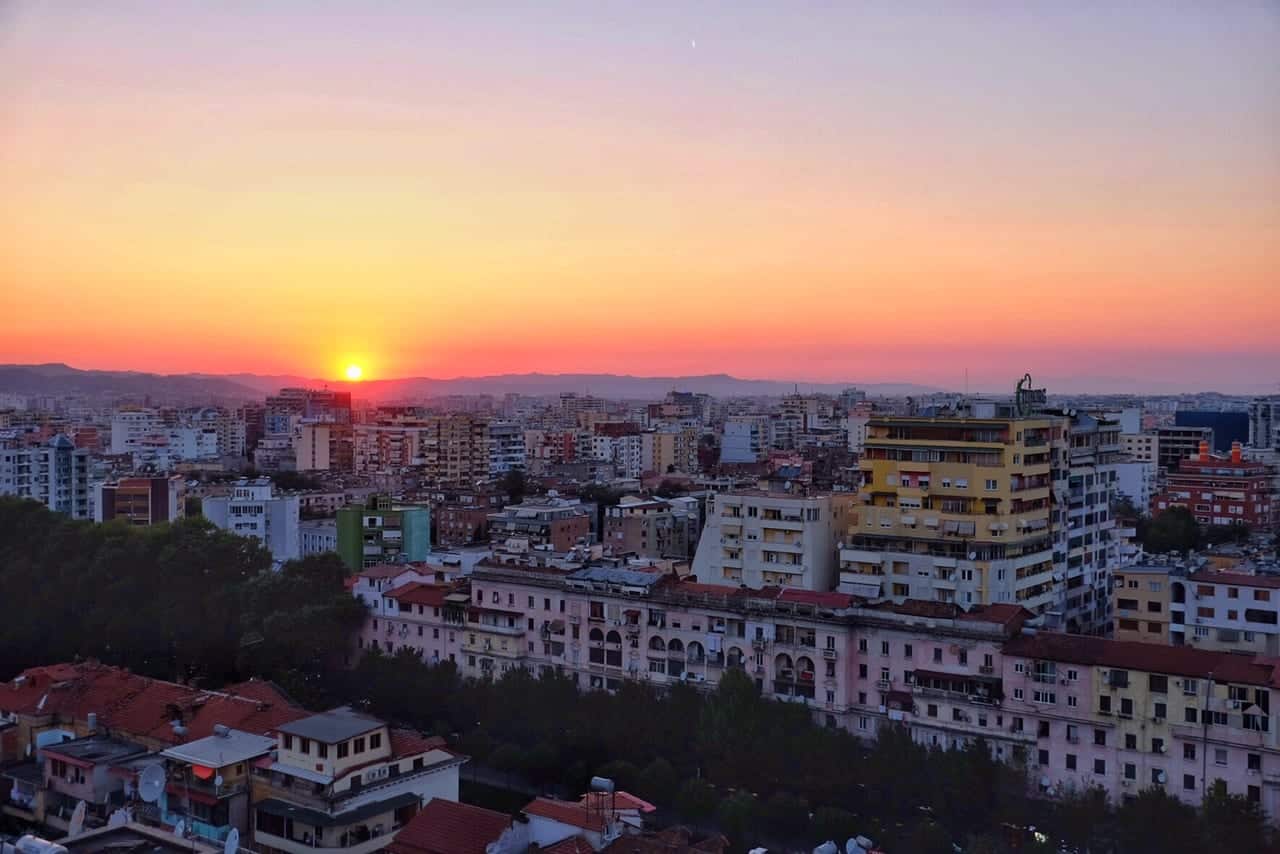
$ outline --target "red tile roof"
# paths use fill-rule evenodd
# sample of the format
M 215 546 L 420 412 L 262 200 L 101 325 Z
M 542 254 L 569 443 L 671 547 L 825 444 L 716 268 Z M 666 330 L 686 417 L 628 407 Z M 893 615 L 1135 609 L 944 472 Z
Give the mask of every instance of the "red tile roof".
M 1202 570 L 1188 576 L 1188 581 L 1198 583 L 1211 583 L 1250 587 L 1275 589 L 1280 588 L 1280 576 L 1268 575 L 1251 575 L 1242 573 L 1218 572 L 1211 570 Z
M 588 792 L 581 797 L 578 803 L 595 811 L 611 809 L 618 810 L 636 810 L 643 813 L 650 813 L 656 811 L 656 806 L 636 796 L 624 791 L 617 791 L 611 795 L 605 792 Z
M 852 607 L 857 599 L 852 595 L 835 592 L 824 592 L 804 590 L 792 588 L 787 588 L 782 590 L 778 597 L 778 601 L 812 605 L 819 608 L 826 608 L 836 610 Z
M 886 601 L 867 605 L 869 609 L 888 611 L 902 615 L 929 619 L 995 623 L 1009 629 L 1019 626 L 1033 615 L 1020 606 L 1013 604 L 993 604 L 982 606 L 973 606 L 967 611 L 959 605 L 928 600 L 908 599 L 898 603 Z
M 571 836 L 544 849 L 545 854 L 594 854 L 594 848 L 583 836 Z
M 309 713 L 293 704 L 270 683 L 243 683 L 234 687 L 237 693 L 209 691 L 137 675 L 125 669 L 89 662 L 29 668 L 18 678 L 0 686 L 0 710 L 33 717 L 54 716 L 61 721 L 84 721 L 90 712 L 96 713 L 101 724 L 119 734 L 173 745 L 211 735 L 216 724 L 255 733 L 267 734 L 286 722 L 304 717 Z M 180 716 L 186 732 L 175 735 L 170 722 Z
M 1229 652 L 1216 652 L 1187 647 L 1176 647 L 1129 641 L 1119 641 L 1086 636 L 1049 633 L 1017 636 L 1004 644 L 1004 655 L 1196 678 L 1208 678 L 1211 674 L 1217 683 L 1233 683 L 1280 687 L 1280 659 L 1248 656 Z
M 543 817 L 563 824 L 602 833 L 606 826 L 604 818 L 600 813 L 588 810 L 578 803 L 539 797 L 524 807 L 523 812 L 528 815 Z
M 386 849 L 393 854 L 484 854 L 487 845 L 497 840 L 511 824 L 511 818 L 504 814 L 468 804 L 434 798 L 397 833 L 394 840 Z
M 402 564 L 382 564 L 364 569 L 356 575 L 369 579 L 386 579 L 393 578 L 408 571 L 416 571 L 415 567 Z
M 410 583 L 383 593 L 384 597 L 391 598 L 404 603 L 439 607 L 445 605 L 445 597 L 454 591 L 454 585 L 440 585 L 417 582 Z

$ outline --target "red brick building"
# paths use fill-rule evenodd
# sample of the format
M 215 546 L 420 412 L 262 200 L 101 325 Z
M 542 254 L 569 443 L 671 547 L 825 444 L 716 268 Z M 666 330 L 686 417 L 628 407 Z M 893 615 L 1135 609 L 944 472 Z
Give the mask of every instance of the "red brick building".
M 1207 442 L 1201 442 L 1199 457 L 1181 461 L 1177 470 L 1168 474 L 1166 489 L 1153 498 L 1152 511 L 1155 516 L 1172 507 L 1186 507 L 1202 525 L 1225 525 L 1242 523 L 1259 530 L 1273 530 L 1277 522 L 1273 486 L 1274 475 L 1270 466 L 1261 462 L 1243 460 L 1241 444 L 1234 442 L 1229 458 L 1210 454 Z

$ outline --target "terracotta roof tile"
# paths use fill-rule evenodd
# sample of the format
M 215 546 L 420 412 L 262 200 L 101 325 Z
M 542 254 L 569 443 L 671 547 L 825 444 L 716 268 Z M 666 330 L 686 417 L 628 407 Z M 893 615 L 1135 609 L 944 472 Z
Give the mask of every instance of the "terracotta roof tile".
M 1264 686 L 1280 686 L 1279 659 L 1137 642 L 1112 640 L 1087 636 L 1050 633 L 1017 636 L 1004 644 L 1004 655 L 1196 678 L 1208 678 L 1211 673 L 1215 681 Z
M 617 791 L 611 795 L 605 792 L 588 792 L 579 799 L 578 803 L 595 811 L 611 809 L 618 810 L 636 810 L 643 813 L 650 813 L 656 811 L 656 806 L 636 796 L 624 791 Z
M 528 815 L 543 817 L 563 824 L 601 833 L 605 828 L 605 818 L 598 813 L 588 810 L 579 803 L 539 797 L 524 807 L 523 812 Z
M 416 604 L 439 607 L 445 605 L 445 597 L 456 590 L 453 585 L 440 585 L 417 582 L 410 583 L 383 593 L 384 597 L 393 599 L 408 604 Z
M 511 818 L 504 814 L 468 804 L 434 798 L 398 832 L 387 850 L 393 854 L 484 854 L 487 845 L 497 840 L 511 824 Z

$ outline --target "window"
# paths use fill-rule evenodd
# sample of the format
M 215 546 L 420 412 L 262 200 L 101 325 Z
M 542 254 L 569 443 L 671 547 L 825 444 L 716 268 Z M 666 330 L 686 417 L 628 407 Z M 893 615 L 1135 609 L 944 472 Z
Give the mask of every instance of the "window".
M 1136 780 L 1137 775 L 1136 772 L 1136 765 L 1132 763 L 1125 763 L 1123 767 L 1123 775 L 1126 780 Z
M 881 646 L 881 654 L 886 656 L 890 654 L 890 646 L 888 641 L 882 641 Z
M 1022 688 L 1014 688 L 1013 694 L 1016 700 L 1024 700 L 1024 693 Z
M 1126 733 L 1124 736 L 1125 749 L 1130 750 L 1137 750 L 1137 738 L 1136 734 L 1130 733 Z
M 1152 785 L 1163 785 L 1165 776 L 1163 770 L 1159 768 L 1151 768 L 1150 776 Z
M 933 661 L 936 663 L 941 663 L 943 659 L 943 653 L 941 647 L 935 647 L 933 650 Z
M 1168 693 L 1168 677 L 1161 675 L 1155 675 L 1153 674 L 1149 676 L 1149 690 L 1156 693 L 1164 694 Z
M 1106 763 L 1105 759 L 1098 758 L 1094 760 L 1094 766 L 1093 770 L 1096 775 L 1106 775 Z
M 372 751 L 378 749 L 381 745 L 381 733 L 375 733 L 369 736 L 369 747 Z
M 1048 751 L 1042 749 L 1038 751 L 1038 757 L 1037 755 L 1038 763 L 1042 766 L 1048 766 L 1050 763 L 1050 756 Z
M 1099 714 L 1111 715 L 1112 709 L 1111 697 L 1108 695 L 1101 695 L 1099 698 Z
M 1223 766 L 1228 765 L 1228 751 L 1224 748 L 1215 748 L 1214 755 L 1214 761 L 1216 765 Z
M 1106 730 L 1102 729 L 1094 729 L 1094 744 L 1097 746 L 1106 746 Z
M 1256 590 L 1252 592 L 1254 601 L 1266 602 L 1270 601 L 1270 590 Z
M 310 740 L 305 738 L 299 738 L 299 752 L 305 754 L 309 753 L 310 749 Z
M 926 710 L 927 716 L 936 718 L 938 714 L 938 706 L 935 704 L 928 704 Z
M 1040 704 L 1056 704 L 1056 692 L 1037 690 L 1033 691 L 1033 702 Z
M 317 742 L 317 756 L 323 759 L 328 757 L 328 745 L 321 742 Z
M 866 653 L 868 650 L 868 642 L 866 638 L 860 638 L 858 642 L 858 651 L 861 653 Z
M 1067 698 L 1067 703 L 1068 707 L 1073 708 L 1078 707 L 1078 698 L 1074 695 L 1069 695 Z
M 283 734 L 283 746 L 285 750 L 293 750 L 293 737 L 288 734 Z
M 913 648 L 912 644 L 904 644 L 904 657 L 909 659 L 913 657 Z
M 1167 718 L 1167 705 L 1162 702 L 1155 702 L 1153 710 L 1155 719 L 1160 720 Z
M 1183 774 L 1183 789 L 1187 791 L 1194 791 L 1196 787 L 1195 779 L 1194 775 L 1188 774 Z
M 349 742 L 342 742 L 337 745 L 337 752 L 336 754 L 338 759 L 346 758 L 349 753 Z
M 353 753 L 358 754 L 365 751 L 365 737 L 357 737 L 353 742 Z
M 985 491 L 997 491 L 998 487 L 997 480 L 993 479 L 986 479 L 985 484 Z
M 1066 754 L 1065 759 L 1065 766 L 1067 770 L 1077 770 L 1077 756 L 1074 754 Z
M 1152 738 L 1151 743 L 1151 753 L 1164 753 L 1165 749 L 1164 738 Z
M 1119 716 L 1125 718 L 1131 718 L 1133 715 L 1133 701 L 1131 698 L 1121 697 Z

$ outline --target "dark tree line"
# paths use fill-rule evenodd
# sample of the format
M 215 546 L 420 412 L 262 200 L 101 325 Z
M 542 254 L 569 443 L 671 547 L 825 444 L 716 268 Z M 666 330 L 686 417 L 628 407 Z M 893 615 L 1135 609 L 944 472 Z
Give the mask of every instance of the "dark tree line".
M 1101 789 L 1067 792 L 1052 801 L 1029 797 L 1024 767 L 994 761 L 981 741 L 963 750 L 941 751 L 916 744 L 904 729 L 890 729 L 870 748 L 847 732 L 818 726 L 803 707 L 762 698 L 748 677 L 731 670 L 710 695 L 682 683 L 660 691 L 647 683 L 627 682 L 617 693 L 579 692 L 571 680 L 553 675 L 535 677 L 518 668 L 491 682 L 462 679 L 450 663 L 430 667 L 411 654 L 384 655 L 374 652 L 330 685 L 335 700 L 362 703 L 384 717 L 454 739 L 461 750 L 499 772 L 519 774 L 536 785 L 583 792 L 592 774 L 612 777 L 623 788 L 666 808 L 682 821 L 719 827 L 740 847 L 766 840 L 794 847 L 865 833 L 889 851 L 952 852 L 953 843 L 970 852 L 1053 851 L 1062 841 L 1083 850 L 1124 854 L 1149 851 L 1272 850 L 1261 811 L 1245 799 L 1214 792 L 1199 812 L 1156 789 L 1143 792 L 1130 804 L 1109 804 Z M 1030 826 L 1047 835 L 1054 843 L 1037 843 Z
M 271 572 L 271 555 L 254 540 L 221 532 L 199 517 L 148 527 L 132 527 L 122 521 L 105 524 L 71 520 L 30 501 L 0 497 L 0 602 L 5 605 L 0 624 L 0 678 L 8 678 L 27 667 L 90 657 L 162 679 L 199 679 L 212 686 L 251 676 L 274 678 L 306 695 L 306 688 L 330 669 L 341 666 L 350 633 L 362 623 L 364 607 L 342 589 L 343 565 L 334 555 L 287 563 L 279 573 Z

